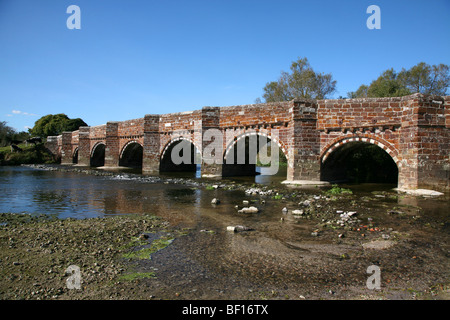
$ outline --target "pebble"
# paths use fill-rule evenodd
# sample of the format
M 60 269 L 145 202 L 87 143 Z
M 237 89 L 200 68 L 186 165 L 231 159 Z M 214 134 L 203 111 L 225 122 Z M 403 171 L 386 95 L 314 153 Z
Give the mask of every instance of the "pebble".
M 211 204 L 219 204 L 220 202 L 220 200 L 216 198 L 213 198 L 211 202 Z
M 229 226 L 227 227 L 227 231 L 234 232 L 246 231 L 250 231 L 254 230 L 252 228 L 240 225 L 236 225 L 238 226 Z
M 259 209 L 253 206 L 249 206 L 251 207 L 245 207 L 237 211 L 240 213 L 255 213 L 259 212 Z
M 299 205 L 308 206 L 310 206 L 311 202 L 310 200 L 306 200 L 304 201 L 299 203 Z

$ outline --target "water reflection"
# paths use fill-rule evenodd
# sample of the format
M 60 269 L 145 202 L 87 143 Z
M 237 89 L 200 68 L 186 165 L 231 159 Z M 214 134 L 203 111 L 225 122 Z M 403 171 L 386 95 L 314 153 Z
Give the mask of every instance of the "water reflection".
M 242 191 L 207 190 L 186 185 L 158 183 L 145 183 L 138 179 L 134 179 L 132 174 L 128 177 L 101 177 L 69 172 L 35 170 L 27 167 L 0 167 L 0 191 L 3 195 L 0 199 L 0 212 L 43 214 L 54 214 L 62 218 L 71 217 L 79 218 L 98 217 L 120 214 L 152 214 L 164 216 L 168 214 L 174 218 L 178 213 L 187 217 L 191 214 L 207 216 L 211 213 L 212 218 L 218 214 L 235 218 L 235 205 L 241 205 L 246 196 Z M 425 208 L 432 215 L 444 215 L 442 208 L 448 205 L 448 196 L 431 201 L 418 197 L 398 196 L 392 189 L 393 185 L 365 184 L 363 185 L 349 185 L 343 186 L 353 190 L 354 194 L 361 196 L 373 196 L 373 192 L 386 192 L 377 199 L 393 203 L 397 202 L 400 206 L 405 205 Z M 226 181 L 250 184 L 256 183 L 273 185 L 279 187 L 286 175 L 286 168 L 281 167 L 279 173 L 275 176 L 269 176 L 262 174 L 255 177 L 240 177 L 226 180 Z M 271 210 L 275 212 L 273 219 L 280 219 L 279 208 L 273 209 L 269 203 L 260 207 L 265 219 L 272 219 Z M 182 177 L 193 178 L 187 173 L 174 173 L 163 175 L 167 177 Z M 222 205 L 215 207 L 210 206 L 213 197 L 219 197 Z M 311 189 L 311 193 L 318 192 L 317 189 Z M 264 173 L 263 167 L 260 173 Z M 198 176 L 198 172 L 193 175 Z

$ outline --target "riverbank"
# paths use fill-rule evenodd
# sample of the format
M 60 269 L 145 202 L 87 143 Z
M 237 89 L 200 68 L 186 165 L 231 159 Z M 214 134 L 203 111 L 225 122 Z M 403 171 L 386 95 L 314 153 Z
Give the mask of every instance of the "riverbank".
M 44 144 L 31 145 L 27 146 L 24 144 L 17 146 L 23 151 L 16 151 L 12 152 L 10 147 L 4 147 L 0 148 L 0 165 L 11 165 L 34 164 L 53 164 L 57 163 L 52 154 L 45 148 Z
M 34 299 L 257 299 L 365 299 L 449 299 L 449 284 L 445 282 L 449 264 L 444 257 L 438 258 L 433 244 L 424 243 L 419 239 L 406 241 L 404 233 L 396 235 L 390 242 L 381 240 L 369 241 L 367 246 L 361 250 L 346 242 L 338 244 L 328 243 L 289 243 L 293 252 L 288 253 L 286 248 L 277 244 L 279 252 L 265 253 L 263 247 L 270 249 L 274 244 L 256 239 L 254 234 L 234 234 L 236 244 L 253 239 L 252 252 L 233 257 L 228 266 L 222 265 L 216 270 L 197 270 L 199 261 L 179 260 L 165 263 L 166 267 L 153 268 L 151 261 L 152 254 L 163 251 L 177 239 L 177 246 L 182 246 L 183 237 L 193 237 L 204 236 L 214 238 L 215 234 L 206 230 L 192 234 L 193 230 L 172 230 L 168 224 L 153 216 L 122 216 L 78 220 L 74 219 L 61 220 L 47 217 L 32 217 L 19 215 L 1 214 L 0 239 L 0 298 L 9 300 Z M 382 290 L 368 290 L 365 283 L 367 263 L 382 265 Z M 80 289 L 70 289 L 67 284 L 71 276 L 67 271 L 69 266 L 79 266 L 81 285 Z M 180 263 L 187 263 L 188 268 L 195 269 L 180 276 Z M 291 265 L 292 254 L 297 254 L 299 259 L 297 265 Z M 202 276 L 211 290 L 206 289 L 198 281 Z M 173 259 L 181 258 L 179 254 L 172 255 Z M 426 251 L 420 249 L 433 246 Z M 287 271 L 287 267 L 296 269 Z
M 152 273 L 143 273 L 133 272 L 133 268 L 128 265 L 125 257 L 132 252 L 141 234 L 164 230 L 168 225 L 153 216 L 120 216 L 108 218 L 74 219 L 59 219 L 44 215 L 35 217 L 27 215 L 7 214 L 0 214 L 0 275 L 0 299 L 8 299 L 122 299 L 147 299 L 151 296 L 144 287 L 134 290 L 137 280 L 148 277 L 152 278 Z M 81 289 L 69 289 L 67 283 L 71 275 L 65 271 L 70 266 L 79 266 L 81 273 Z
M 26 214 L 0 214 L 0 299 L 9 299 L 250 299 L 307 300 L 326 299 L 449 299 L 449 235 L 448 212 L 424 210 L 424 205 L 445 205 L 449 200 L 423 199 L 386 191 L 373 191 L 362 196 L 342 187 L 302 189 L 269 185 L 265 186 L 217 181 L 146 176 L 62 166 L 32 166 L 51 171 L 67 171 L 100 176 L 91 178 L 102 188 L 110 181 L 121 189 L 139 184 L 144 191 L 154 184 L 159 188 L 172 183 L 180 185 L 166 190 L 172 202 L 164 205 L 161 210 L 141 210 L 133 214 L 108 214 L 106 218 L 62 219 L 47 215 L 33 217 Z M 367 271 L 370 266 L 378 266 L 381 272 L 380 289 L 368 289 L 367 281 L 371 275 Z M 67 280 L 74 279 L 65 271 L 71 266 L 80 267 L 80 289 L 68 289 Z M 130 192 L 131 198 L 119 205 L 125 207 L 144 201 L 151 194 Z M 74 174 L 58 175 L 62 180 L 74 179 Z M 242 210 L 246 207 L 258 208 L 258 212 Z

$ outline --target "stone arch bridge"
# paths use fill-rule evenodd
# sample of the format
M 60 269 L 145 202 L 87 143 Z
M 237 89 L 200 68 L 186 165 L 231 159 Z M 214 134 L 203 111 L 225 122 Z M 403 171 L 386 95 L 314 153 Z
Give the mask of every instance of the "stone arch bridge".
M 347 155 L 362 146 L 373 145 L 383 150 L 395 164 L 398 186 L 404 188 L 432 188 L 444 190 L 450 189 L 450 96 L 443 97 L 415 94 L 406 97 L 318 100 L 295 100 L 283 102 L 223 107 L 204 107 L 199 110 L 167 114 L 150 114 L 138 119 L 115 122 L 93 127 L 80 127 L 78 131 L 64 132 L 58 137 L 48 137 L 47 146 L 53 153 L 60 156 L 62 164 L 76 163 L 80 165 L 113 167 L 122 166 L 141 166 L 144 173 L 156 173 L 161 170 L 193 167 L 188 165 L 178 167 L 167 161 L 167 154 L 179 141 L 188 141 L 192 146 L 193 154 L 202 154 L 201 169 L 202 176 L 217 176 L 238 174 L 244 167 L 229 171 L 231 164 L 208 161 L 202 150 L 213 147 L 221 153 L 219 157 L 225 158 L 228 150 L 242 137 L 252 134 L 267 136 L 280 147 L 287 159 L 287 181 L 308 180 L 318 181 L 345 178 L 339 170 Z M 220 139 L 205 139 L 205 134 L 212 129 L 222 134 Z

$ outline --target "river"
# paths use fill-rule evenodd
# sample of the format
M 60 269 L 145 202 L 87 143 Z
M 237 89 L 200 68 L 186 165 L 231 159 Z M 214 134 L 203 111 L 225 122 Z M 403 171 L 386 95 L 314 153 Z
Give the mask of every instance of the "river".
M 280 184 L 286 174 L 229 179 L 205 180 L 195 175 L 165 175 L 150 177 L 128 170 L 104 174 L 102 170 L 92 170 L 100 174 L 85 174 L 91 170 L 74 169 L 62 170 L 57 166 L 38 167 L 23 166 L 19 167 L 0 167 L 0 212 L 23 214 L 50 214 L 62 219 L 69 218 L 79 219 L 119 215 L 144 214 L 156 215 L 169 222 L 171 226 L 190 231 L 188 235 L 174 241 L 169 247 L 157 253 L 146 267 L 159 271 L 159 288 L 177 287 L 179 291 L 186 291 L 184 297 L 210 299 L 232 297 L 245 298 L 296 297 L 309 295 L 313 298 L 328 298 L 329 292 L 339 292 L 343 298 L 364 292 L 365 269 L 351 275 L 357 266 L 366 267 L 376 261 L 391 271 L 389 284 L 406 285 L 392 265 L 397 265 L 399 257 L 385 250 L 375 260 L 372 253 L 362 250 L 362 244 L 383 239 L 395 240 L 405 244 L 404 250 L 410 250 L 413 242 L 419 256 L 428 266 L 409 264 L 409 279 L 420 279 L 426 272 L 430 278 L 426 286 L 448 281 L 448 255 L 450 194 L 435 198 L 405 196 L 391 190 L 393 186 L 376 184 L 343 186 L 352 190 L 353 194 L 341 197 L 324 193 L 328 189 L 287 187 Z M 358 218 L 353 225 L 339 225 L 341 212 L 356 212 Z M 260 211 L 255 214 L 243 214 L 236 211 L 244 206 L 243 201 L 249 201 L 248 206 L 256 206 Z M 249 226 L 253 231 L 235 233 L 227 232 L 227 226 Z M 435 252 L 421 248 L 430 245 L 440 249 Z M 294 215 L 292 210 L 306 210 L 304 215 Z M 213 198 L 219 199 L 221 204 L 210 204 Z M 253 195 L 244 191 L 257 188 Z

